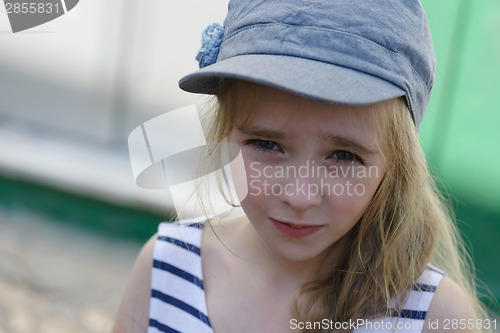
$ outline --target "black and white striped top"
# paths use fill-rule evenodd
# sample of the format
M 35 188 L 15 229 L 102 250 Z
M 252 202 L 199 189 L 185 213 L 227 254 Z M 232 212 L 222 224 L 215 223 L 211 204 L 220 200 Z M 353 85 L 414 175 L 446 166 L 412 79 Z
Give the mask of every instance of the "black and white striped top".
M 171 333 L 214 333 L 211 327 L 207 312 L 203 282 L 200 249 L 203 220 L 191 220 L 180 223 L 164 223 L 160 224 L 154 250 L 151 286 L 151 294 L 148 333 L 166 332 Z M 430 265 L 417 281 L 416 287 L 410 293 L 404 304 L 398 320 L 396 312 L 390 317 L 374 319 L 362 323 L 358 322 L 353 332 L 360 333 L 371 332 L 384 333 L 395 332 L 416 333 L 421 332 L 428 308 L 435 290 L 444 273 Z

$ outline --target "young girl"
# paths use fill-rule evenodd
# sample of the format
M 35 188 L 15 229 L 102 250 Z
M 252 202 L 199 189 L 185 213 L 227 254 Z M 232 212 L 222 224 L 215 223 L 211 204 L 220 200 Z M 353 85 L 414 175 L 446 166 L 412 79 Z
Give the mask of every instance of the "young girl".
M 231 0 L 224 27 L 214 24 L 205 31 L 202 49 L 197 57 L 201 69 L 181 79 L 179 87 L 190 92 L 212 94 L 216 99 L 208 141 L 214 143 L 227 142 L 240 150 L 244 161 L 244 173 L 233 169 L 234 182 L 246 195 L 240 198 L 244 215 L 231 218 L 204 218 L 182 223 L 164 223 L 140 253 L 115 322 L 114 332 L 475 332 L 491 327 L 477 299 L 453 221 L 428 172 L 417 132 L 428 102 L 434 78 L 435 62 L 430 34 L 423 9 L 417 0 L 310 1 L 296 0 Z M 215 150 L 203 158 L 204 167 L 215 162 L 222 152 Z

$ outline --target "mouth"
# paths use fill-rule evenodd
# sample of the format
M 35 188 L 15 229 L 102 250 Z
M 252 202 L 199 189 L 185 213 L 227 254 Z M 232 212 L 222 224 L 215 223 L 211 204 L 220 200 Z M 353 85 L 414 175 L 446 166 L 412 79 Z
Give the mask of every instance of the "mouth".
M 269 218 L 275 227 L 283 234 L 289 237 L 298 238 L 303 238 L 313 234 L 317 232 L 324 227 L 324 225 L 320 225 L 298 224 L 289 222 L 281 221 Z

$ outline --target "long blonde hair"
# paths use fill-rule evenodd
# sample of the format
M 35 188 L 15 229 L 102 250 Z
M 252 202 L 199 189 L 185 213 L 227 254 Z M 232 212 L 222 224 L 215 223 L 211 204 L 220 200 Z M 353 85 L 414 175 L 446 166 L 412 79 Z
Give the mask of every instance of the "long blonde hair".
M 317 279 L 303 285 L 297 293 L 292 306 L 293 315 L 300 321 L 320 321 L 325 318 L 340 322 L 390 315 L 394 309 L 400 310 L 407 292 L 430 263 L 440 268 L 461 287 L 473 308 L 478 319 L 486 315 L 476 296 L 473 272 L 449 206 L 438 190 L 429 172 L 419 138 L 404 98 L 398 98 L 378 104 L 368 120 L 382 133 L 382 147 L 389 159 L 388 168 L 365 213 L 355 226 L 343 238 L 348 245 L 342 260 L 333 266 L 333 258 L 326 256 Z M 220 142 L 229 135 L 237 119 L 248 121 L 251 117 L 252 102 L 257 97 L 254 83 L 236 80 L 225 80 L 217 96 L 207 139 L 211 142 Z M 302 332 L 331 332 L 328 330 L 305 330 Z

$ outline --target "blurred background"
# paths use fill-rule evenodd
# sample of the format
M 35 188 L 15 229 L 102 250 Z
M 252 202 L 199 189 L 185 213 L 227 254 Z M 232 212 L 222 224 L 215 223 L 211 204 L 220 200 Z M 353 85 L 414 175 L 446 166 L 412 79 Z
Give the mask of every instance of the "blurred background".
M 127 138 L 132 129 L 155 116 L 185 105 L 203 102 L 203 98 L 182 92 L 177 86 L 178 78 L 198 68 L 194 58 L 200 45 L 201 32 L 209 23 L 222 22 L 227 10 L 227 0 L 211 0 L 157 1 L 81 0 L 75 8 L 58 19 L 26 31 L 12 34 L 6 12 L 0 8 L 0 259 L 0 332 L 109 332 L 134 259 L 142 243 L 154 233 L 159 222 L 169 218 L 171 208 L 169 192 L 154 190 L 143 190 L 135 186 L 128 160 Z M 482 293 L 500 298 L 500 129 L 500 100 L 497 95 L 500 91 L 500 0 L 423 0 L 433 35 L 438 64 L 436 85 L 420 134 L 432 170 L 442 181 L 452 199 L 459 226 L 467 240 L 476 267 Z M 485 301 L 493 312 L 500 313 L 499 308 L 485 296 Z

